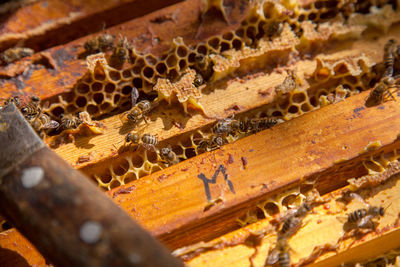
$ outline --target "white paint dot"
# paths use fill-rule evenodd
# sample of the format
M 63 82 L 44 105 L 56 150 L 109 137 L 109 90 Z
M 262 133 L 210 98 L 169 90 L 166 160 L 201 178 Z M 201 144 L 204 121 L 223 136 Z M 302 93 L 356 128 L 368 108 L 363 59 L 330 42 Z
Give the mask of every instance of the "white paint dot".
M 129 260 L 132 262 L 130 263 L 137 264 L 141 263 L 141 259 L 142 260 L 140 255 L 136 253 L 131 253 L 129 256 Z
M 31 188 L 39 184 L 42 180 L 44 176 L 44 170 L 40 167 L 31 167 L 24 169 L 21 178 L 21 180 L 23 187 L 27 188 Z
M 81 239 L 82 240 L 86 243 L 91 244 L 93 244 L 99 241 L 100 238 L 102 233 L 102 226 L 98 223 L 94 221 L 87 221 L 81 226 L 79 234 Z

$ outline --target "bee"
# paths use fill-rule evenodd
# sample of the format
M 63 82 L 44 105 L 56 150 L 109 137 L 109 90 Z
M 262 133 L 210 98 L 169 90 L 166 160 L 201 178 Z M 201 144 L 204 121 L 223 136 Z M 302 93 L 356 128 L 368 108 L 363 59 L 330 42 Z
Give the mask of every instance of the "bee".
M 283 120 L 281 119 L 270 117 L 264 117 L 262 118 L 254 118 L 247 121 L 246 126 L 246 130 L 254 133 L 262 130 L 267 129 L 279 123 L 283 122 Z
M 365 227 L 373 228 L 374 226 L 372 219 L 374 218 L 383 216 L 385 213 L 385 209 L 382 207 L 373 206 L 369 206 L 368 209 L 360 209 L 356 210 L 349 214 L 347 220 L 346 224 L 347 223 L 351 225 L 356 226 L 357 230 L 359 228 L 367 228 Z
M 311 206 L 307 203 L 303 203 L 303 204 L 296 208 L 290 210 L 282 217 L 281 221 L 283 221 L 280 231 L 278 233 L 278 238 L 287 238 L 294 235 L 297 231 L 301 228 L 303 219 L 311 209 Z
M 118 64 L 116 65 L 121 65 L 127 61 L 129 57 L 129 52 L 131 48 L 131 46 L 126 38 L 126 37 L 119 39 L 113 50 L 113 52 L 111 56 L 111 60 L 112 62 Z
M 263 26 L 264 32 L 265 30 L 265 34 L 271 41 L 272 39 L 272 38 L 280 36 L 283 30 L 283 23 L 278 21 L 272 21 L 266 25 Z
M 139 96 L 139 91 L 135 88 L 133 88 L 131 96 L 132 106 L 130 110 L 125 112 L 120 115 L 120 120 L 123 121 L 122 118 L 124 117 L 129 121 L 135 124 L 142 120 L 142 119 L 147 123 L 146 119 L 145 114 L 149 113 L 154 107 L 155 105 L 151 103 L 147 100 L 143 100 L 137 103 L 136 102 Z
M 202 54 L 197 54 L 194 59 L 195 59 L 194 66 L 194 67 L 198 73 L 199 72 L 202 78 L 207 80 L 212 76 L 213 72 L 213 66 L 214 64 L 210 57 Z
M 385 67 L 385 73 L 384 71 L 383 77 L 388 77 L 393 75 L 393 69 L 395 57 L 396 47 L 396 41 L 392 39 L 391 39 L 385 44 L 384 48 L 384 52 L 383 59 Z
M 275 86 L 275 90 L 278 95 L 282 95 L 294 90 L 298 87 L 299 83 L 299 78 L 297 75 L 297 69 L 292 69 L 294 70 L 288 70 L 287 72 L 288 76 L 286 76 L 282 84 Z
M 4 105 L 7 106 L 9 103 L 13 103 L 17 106 L 15 107 L 19 107 L 21 103 L 20 100 L 21 99 L 17 96 L 12 96 L 14 97 L 11 97 L 4 101 Z
M 278 238 L 277 243 L 274 249 L 271 250 L 266 260 L 265 265 L 274 265 L 277 261 L 280 267 L 290 267 L 290 258 L 289 249 L 290 249 L 287 243 L 287 239 L 283 238 Z
M 198 145 L 199 150 L 200 149 L 203 149 L 209 151 L 214 150 L 223 145 L 227 143 L 221 136 L 214 134 L 212 135 L 206 139 L 201 139 Z
M 88 54 L 92 54 L 105 51 L 108 49 L 112 49 L 114 45 L 114 36 L 113 36 L 109 34 L 104 34 L 91 39 L 85 42 L 84 47 L 85 49 Z
M 40 113 L 41 115 L 41 108 L 39 102 L 40 104 L 40 98 L 36 96 L 32 96 L 30 102 L 26 105 L 21 108 L 21 112 L 22 112 L 26 119 L 30 120 L 35 119 Z
M 39 135 L 39 136 L 43 138 L 44 136 L 44 131 L 50 130 L 51 129 L 55 129 L 59 128 L 59 124 L 57 121 L 51 120 L 49 116 L 45 114 L 41 114 L 31 122 L 32 129 L 33 128 Z
M 382 78 L 371 92 L 368 97 L 366 101 L 366 105 L 368 106 L 377 105 L 383 102 L 385 93 L 387 92 L 391 97 L 391 98 L 395 100 L 394 96 L 392 94 L 388 89 L 391 88 L 399 88 L 399 84 L 397 84 L 397 83 L 400 78 L 400 76 L 393 77 L 387 76 Z
M 278 238 L 287 238 L 292 236 L 301 228 L 303 219 L 304 218 L 292 216 L 284 220 L 284 221 L 278 233 Z
M 214 134 L 225 135 L 238 133 L 247 131 L 246 130 L 246 125 L 242 121 L 233 119 L 233 115 L 232 117 L 223 119 L 218 121 L 213 127 L 212 130 Z
M 392 39 L 385 44 L 384 49 L 384 53 L 383 60 L 385 67 L 385 71 L 382 78 L 371 92 L 366 101 L 367 106 L 376 105 L 382 103 L 384 99 L 384 95 L 386 92 L 390 95 L 393 100 L 396 100 L 392 94 L 388 89 L 393 88 L 399 88 L 399 85 L 397 83 L 400 78 L 400 75 L 394 76 L 393 78 L 394 65 L 396 49 L 396 41 Z
M 180 161 L 176 154 L 172 149 L 169 145 L 168 147 L 162 148 L 160 152 L 161 159 L 168 163 L 168 167 L 169 166 L 179 163 Z
M 204 84 L 204 80 L 202 76 L 202 75 L 197 73 L 195 76 L 195 78 L 193 84 L 197 87 L 202 86 L 200 85 Z
M 76 129 L 82 122 L 83 121 L 79 118 L 70 114 L 64 115 L 66 114 L 61 114 L 60 117 L 61 122 L 59 126 L 59 128 L 63 128 L 64 130 L 71 129 Z
M 290 267 L 291 265 L 290 255 L 288 249 L 283 249 L 279 251 L 278 262 L 280 267 Z
M 0 59 L 1 59 L 3 63 L 8 64 L 16 61 L 28 56 L 30 56 L 34 54 L 34 50 L 33 50 L 29 48 L 21 47 L 17 47 L 15 48 L 10 48 L 6 50 L 2 53 L 0 55 Z
M 141 136 L 139 134 L 135 133 L 128 133 L 125 138 L 125 142 L 128 143 L 130 142 L 137 145 L 135 151 L 140 147 L 138 146 L 142 146 L 146 149 L 149 150 L 156 151 L 155 145 L 156 146 L 158 144 L 158 140 L 154 135 L 148 134 L 147 133 Z

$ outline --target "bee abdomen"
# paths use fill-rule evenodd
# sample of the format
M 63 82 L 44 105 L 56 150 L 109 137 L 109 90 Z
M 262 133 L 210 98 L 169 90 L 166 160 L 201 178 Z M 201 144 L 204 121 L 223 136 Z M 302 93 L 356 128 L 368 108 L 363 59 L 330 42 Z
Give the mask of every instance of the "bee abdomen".
M 150 134 L 144 134 L 142 138 L 143 143 L 153 145 L 157 145 L 158 143 L 158 141 L 156 137 Z
M 367 210 L 365 209 L 361 209 L 357 210 L 349 214 L 348 218 L 348 222 L 352 223 L 355 222 L 356 222 L 361 219 L 367 215 Z
M 281 267 L 290 267 L 290 256 L 288 252 L 280 252 L 279 255 L 279 261 L 278 259 L 279 265 Z

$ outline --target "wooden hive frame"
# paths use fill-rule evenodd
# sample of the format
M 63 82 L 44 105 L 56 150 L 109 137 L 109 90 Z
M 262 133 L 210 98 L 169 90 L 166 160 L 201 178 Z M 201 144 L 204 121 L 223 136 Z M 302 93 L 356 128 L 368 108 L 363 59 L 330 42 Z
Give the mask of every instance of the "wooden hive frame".
M 298 266 L 310 263 L 317 266 L 331 266 L 370 261 L 400 247 L 396 239 L 399 234 L 398 164 L 400 119 L 399 101 L 386 101 L 381 105 L 366 107 L 365 101 L 382 74 L 383 47 L 390 38 L 400 43 L 399 1 L 367 2 L 366 7 L 355 5 L 355 15 L 348 14 L 352 1 L 311 1 L 294 4 L 288 1 L 254 1 L 254 8 L 245 1 L 208 1 L 208 8 L 201 0 L 188 0 L 166 8 L 141 1 L 128 1 L 123 6 L 111 0 L 96 9 L 89 9 L 91 3 L 59 8 L 57 2 L 49 4 L 61 12 L 55 16 L 64 23 L 53 25 L 50 36 L 58 36 L 65 28 L 66 19 L 72 10 L 80 10 L 79 17 L 69 17 L 71 36 L 65 36 L 54 43 L 45 44 L 47 31 L 31 36 L 23 29 L 0 41 L 0 48 L 8 48 L 21 38 L 39 53 L 0 69 L 3 87 L 0 97 L 37 95 L 50 106 L 45 111 L 57 118 L 61 112 L 76 114 L 84 109 L 104 125 L 99 135 L 76 136 L 73 142 L 58 144 L 59 136 L 44 139 L 61 157 L 99 184 L 113 200 L 190 266 L 220 265 L 263 266 L 276 241 L 276 224 L 282 214 L 311 197 L 315 198 L 312 211 L 305 219 L 305 224 L 289 241 L 292 263 Z M 129 107 L 129 95 L 135 85 L 147 97 L 153 98 L 152 89 L 158 78 L 168 78 L 178 86 L 180 77 L 186 74 L 187 67 L 192 67 L 205 76 L 207 82 L 200 100 L 194 97 L 177 105 L 167 106 L 169 98 L 159 92 L 156 96 L 165 99 L 150 114 L 150 124 L 140 123 L 137 129 L 157 136 L 161 147 L 170 144 L 183 162 L 167 167 L 154 152 L 123 146 L 124 134 L 136 129 L 132 124 L 122 124 L 119 115 Z M 100 13 L 107 26 L 117 24 L 107 29 L 106 33 L 125 36 L 134 46 L 134 59 L 120 68 L 94 62 L 93 70 L 88 69 L 84 58 L 79 58 L 85 41 L 99 34 L 88 34 L 99 29 L 88 22 L 87 35 L 81 38 L 78 24 Z M 213 151 L 202 153 L 198 148 L 198 139 L 209 137 L 214 123 L 233 114 L 239 119 L 279 115 L 285 122 L 258 133 L 245 136 L 230 136 L 229 143 Z M 388 207 L 377 229 L 357 239 L 353 236 L 344 239 L 343 223 L 336 219 L 366 205 L 354 199 L 345 205 L 341 200 L 347 192 L 356 192 L 372 205 Z M 0 232 L 0 247 L 4 264 L 22 263 L 23 257 L 30 265 L 47 266 L 46 260 L 14 228 Z M 160 9 L 141 18 L 135 18 L 139 13 L 115 19 L 114 13 L 129 5 L 143 5 L 143 12 Z M 207 76 L 207 70 L 197 65 L 193 58 L 202 53 L 214 63 L 213 76 Z M 22 6 L 13 16 L 16 20 L 25 12 L 39 13 L 43 0 Z M 268 34 L 267 28 L 277 22 L 282 23 L 282 34 Z M 37 26 L 54 15 L 44 13 Z M 335 94 L 345 100 L 330 103 Z M 285 80 L 295 85 L 283 87 Z M 400 72 L 399 64 L 394 66 L 396 74 Z M 390 261 L 397 260 L 392 256 L 387 256 Z

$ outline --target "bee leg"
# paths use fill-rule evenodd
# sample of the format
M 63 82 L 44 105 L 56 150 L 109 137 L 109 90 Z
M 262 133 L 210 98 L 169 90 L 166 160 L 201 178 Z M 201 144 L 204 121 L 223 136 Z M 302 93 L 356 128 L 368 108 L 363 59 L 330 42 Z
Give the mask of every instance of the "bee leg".
M 148 123 L 146 117 L 146 116 L 143 115 L 143 120 L 144 120 L 147 125 Z

